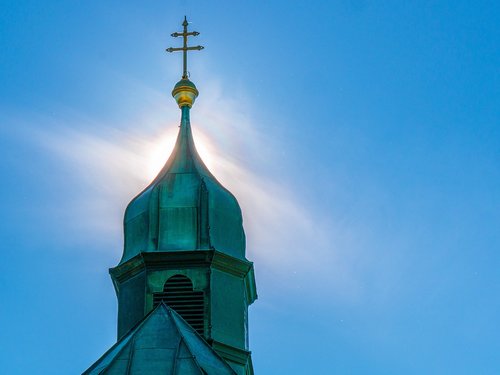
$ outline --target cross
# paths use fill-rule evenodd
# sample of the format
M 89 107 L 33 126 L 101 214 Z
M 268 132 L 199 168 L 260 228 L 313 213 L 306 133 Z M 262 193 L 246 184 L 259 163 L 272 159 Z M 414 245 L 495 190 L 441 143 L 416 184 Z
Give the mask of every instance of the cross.
M 167 52 L 183 51 L 183 74 L 182 79 L 188 79 L 187 66 L 187 51 L 194 50 L 201 50 L 205 48 L 200 45 L 192 47 L 187 47 L 188 36 L 196 36 L 200 33 L 195 31 L 189 32 L 187 31 L 188 22 L 185 15 L 184 21 L 182 24 L 184 28 L 182 33 L 175 32 L 171 34 L 172 37 L 176 37 L 183 36 L 183 47 L 177 48 L 173 48 L 171 47 L 166 49 Z

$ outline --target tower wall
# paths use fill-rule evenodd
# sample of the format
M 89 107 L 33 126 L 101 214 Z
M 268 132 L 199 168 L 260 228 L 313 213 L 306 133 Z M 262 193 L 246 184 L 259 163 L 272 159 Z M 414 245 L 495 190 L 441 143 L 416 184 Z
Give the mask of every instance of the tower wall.
M 146 275 L 145 271 L 142 271 L 121 282 L 117 291 L 118 303 L 118 340 L 132 328 L 144 317 L 144 310 L 145 288 Z
M 242 278 L 220 270 L 213 269 L 211 275 L 211 287 L 213 291 L 210 296 L 211 308 L 211 323 L 212 327 L 211 334 L 211 339 L 244 350 L 248 350 L 246 339 L 247 335 L 248 325 L 246 319 L 248 307 L 244 297 L 244 282 Z
M 247 374 L 251 365 L 250 353 L 248 349 L 248 307 L 256 298 L 252 263 L 235 258 L 213 250 L 196 250 L 192 251 L 143 253 L 110 270 L 118 298 L 118 338 L 122 337 L 149 313 L 154 308 L 155 296 L 162 293 L 166 282 L 172 277 L 178 275 L 186 276 L 192 283 L 193 291 L 202 291 L 204 295 L 203 319 L 204 325 L 202 337 L 240 374 Z

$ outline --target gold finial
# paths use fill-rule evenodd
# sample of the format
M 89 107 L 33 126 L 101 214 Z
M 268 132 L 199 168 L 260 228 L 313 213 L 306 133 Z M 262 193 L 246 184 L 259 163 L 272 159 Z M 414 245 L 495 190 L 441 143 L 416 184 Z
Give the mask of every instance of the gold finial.
M 175 32 L 170 35 L 173 37 L 183 36 L 183 47 L 177 48 L 173 48 L 171 47 L 165 50 L 168 52 L 183 51 L 183 73 L 182 78 L 174 87 L 172 94 L 181 109 L 184 106 L 192 107 L 196 98 L 199 93 L 195 85 L 188 79 L 187 62 L 187 52 L 193 50 L 202 50 L 204 47 L 200 45 L 192 47 L 187 47 L 188 36 L 196 36 L 200 33 L 195 31 L 189 32 L 187 31 L 188 23 L 185 15 L 184 22 L 182 23 L 183 29 L 182 33 Z

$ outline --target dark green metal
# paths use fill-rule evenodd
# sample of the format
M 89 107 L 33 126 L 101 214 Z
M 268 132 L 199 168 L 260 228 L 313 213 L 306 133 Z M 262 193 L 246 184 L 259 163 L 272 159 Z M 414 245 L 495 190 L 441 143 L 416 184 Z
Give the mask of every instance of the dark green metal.
M 125 212 L 124 223 L 125 239 L 124 254 L 118 266 L 110 270 L 118 298 L 118 337 L 122 336 L 143 319 L 145 314 L 152 310 L 154 296 L 162 292 L 166 281 L 174 275 L 184 275 L 193 282 L 194 290 L 203 292 L 205 297 L 204 337 L 211 345 L 238 373 L 247 375 L 253 373 L 248 343 L 248 307 L 257 297 L 252 263 L 245 258 L 245 236 L 242 224 L 241 210 L 235 197 L 217 181 L 204 164 L 196 150 L 191 130 L 189 106 L 183 106 L 179 134 L 172 154 L 159 174 L 147 188 L 131 201 Z
M 130 329 L 142 321 L 145 315 L 154 308 L 155 295 L 162 292 L 166 281 L 179 274 L 190 279 L 193 285 L 193 290 L 203 292 L 205 296 L 204 339 L 240 374 L 252 374 L 244 371 L 251 368 L 251 354 L 248 347 L 248 307 L 257 297 L 252 263 L 246 260 L 240 260 L 214 250 L 196 250 L 192 251 L 142 253 L 122 264 L 109 270 L 118 296 L 118 339 L 124 337 Z
M 189 36 L 196 36 L 200 33 L 195 31 L 191 32 L 188 32 L 188 22 L 186 16 L 182 24 L 183 28 L 183 33 L 175 32 L 170 35 L 173 37 L 178 37 L 183 36 L 183 47 L 177 48 L 170 47 L 165 50 L 168 52 L 183 51 L 183 72 L 182 79 L 188 79 L 187 64 L 187 51 L 196 50 L 201 50 L 205 48 L 200 45 L 192 47 L 188 47 L 187 43 Z
M 150 313 L 144 319 L 141 323 L 125 335 L 82 375 L 97 375 L 102 374 L 115 375 L 138 374 L 201 375 L 207 374 L 222 375 L 233 375 L 237 374 L 192 328 L 173 310 L 164 304 L 160 304 Z
M 120 264 L 142 252 L 173 251 L 186 251 L 200 249 L 215 249 L 239 259 L 245 259 L 245 236 L 242 224 L 241 210 L 235 197 L 217 181 L 204 164 L 197 151 L 193 140 L 189 116 L 190 108 L 185 106 L 181 108 L 182 116 L 179 134 L 172 154 L 163 168 L 155 179 L 147 188 L 131 201 L 126 210 L 124 219 L 125 239 L 124 253 Z

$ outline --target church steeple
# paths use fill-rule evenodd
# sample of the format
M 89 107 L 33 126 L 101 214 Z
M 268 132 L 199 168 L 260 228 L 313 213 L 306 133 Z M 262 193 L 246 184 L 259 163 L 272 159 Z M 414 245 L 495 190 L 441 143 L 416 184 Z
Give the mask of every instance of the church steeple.
M 191 50 L 202 50 L 201 46 L 191 47 L 187 46 L 187 38 L 200 33 L 187 31 L 188 24 L 185 18 L 182 33 L 172 33 L 173 37 L 183 36 L 183 47 L 166 49 L 170 52 L 183 51 L 183 77 L 174 87 L 172 94 L 181 110 L 180 129 L 173 152 L 156 178 L 138 195 L 129 204 L 124 215 L 124 249 L 121 261 L 110 272 L 118 298 L 118 338 L 122 340 L 154 309 L 164 303 L 179 314 L 239 375 L 253 374 L 248 342 L 248 306 L 257 298 L 253 266 L 245 257 L 245 235 L 243 230 L 241 209 L 235 197 L 219 183 L 204 164 L 196 149 L 191 130 L 190 111 L 198 94 L 197 87 L 188 79 L 187 64 L 187 52 Z M 163 336 L 169 332 L 157 332 Z

